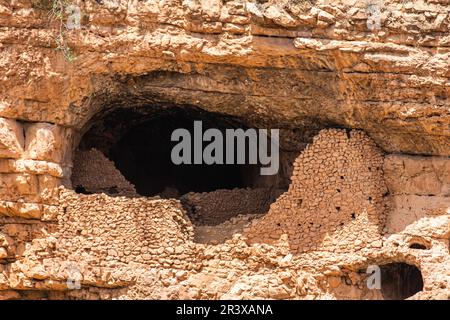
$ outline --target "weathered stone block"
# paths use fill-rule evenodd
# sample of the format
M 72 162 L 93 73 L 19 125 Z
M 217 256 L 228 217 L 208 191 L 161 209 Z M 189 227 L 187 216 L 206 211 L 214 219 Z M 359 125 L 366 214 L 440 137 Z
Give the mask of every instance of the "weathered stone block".
M 0 158 L 16 158 L 20 157 L 23 151 L 24 139 L 22 126 L 16 121 L 4 118 L 0 118 Z
M 39 177 L 38 175 L 39 191 L 40 199 L 44 202 L 50 204 L 56 204 L 58 201 L 58 188 L 61 184 L 61 179 L 48 175 L 40 175 Z
M 26 137 L 25 141 L 26 157 L 35 160 L 42 160 L 54 162 L 59 162 L 62 160 L 63 148 L 62 143 L 63 129 L 60 127 L 55 125 L 44 123 L 38 123 L 27 126 L 26 130 Z
M 17 202 L 9 201 L 0 201 L 0 215 L 3 215 L 13 217 L 18 217 L 34 219 L 38 219 L 41 217 L 42 211 L 41 205 L 36 203 Z
M 38 190 L 38 183 L 37 176 L 28 174 L 18 174 L 15 173 L 11 174 L 0 174 L 0 194 L 5 195 L 13 197 L 18 196 L 29 195 L 33 195 L 37 194 Z
M 44 161 L 40 161 L 25 159 L 0 159 L 0 173 L 27 173 L 39 175 L 48 174 L 55 177 L 62 178 L 64 174 L 63 169 L 59 164 Z

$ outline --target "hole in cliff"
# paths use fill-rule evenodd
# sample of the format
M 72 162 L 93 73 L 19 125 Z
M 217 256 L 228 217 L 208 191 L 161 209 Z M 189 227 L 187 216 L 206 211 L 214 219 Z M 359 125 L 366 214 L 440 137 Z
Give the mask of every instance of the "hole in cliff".
M 201 134 L 210 129 L 218 129 L 226 139 L 226 129 L 248 129 L 245 120 L 217 113 L 208 112 L 195 107 L 178 105 L 141 108 L 117 108 L 95 116 L 91 119 L 74 155 L 73 164 L 72 183 L 76 192 L 85 194 L 96 193 L 105 193 L 111 196 L 159 196 L 163 198 L 179 198 L 196 229 L 196 242 L 222 242 L 243 229 L 253 219 L 267 212 L 271 203 L 287 188 L 290 175 L 289 170 L 280 170 L 278 175 L 268 176 L 261 175 L 260 164 L 249 164 L 249 139 L 245 137 L 245 164 L 205 164 L 202 157 L 203 164 L 175 164 L 172 159 L 173 149 L 180 141 L 172 141 L 172 134 L 177 129 L 187 129 L 191 143 L 191 162 L 195 161 L 197 134 L 194 122 L 201 121 L 200 145 L 201 154 L 210 143 L 202 140 Z M 222 158 L 227 163 L 227 139 L 224 143 Z M 232 150 L 236 161 L 238 142 Z
M 426 250 L 430 249 L 432 245 L 430 241 L 422 237 L 417 236 L 413 236 L 409 241 L 409 248 L 411 249 L 422 250 Z
M 178 197 L 189 192 L 208 192 L 220 189 L 227 189 L 253 187 L 259 175 L 259 164 L 206 164 L 202 158 L 202 164 L 194 164 L 194 158 L 199 149 L 195 149 L 197 141 L 195 138 L 194 121 L 202 121 L 202 132 L 212 128 L 217 129 L 224 133 L 226 129 L 248 128 L 238 119 L 220 114 L 208 112 L 192 107 L 162 107 L 144 110 L 117 109 L 103 116 L 93 120 L 90 129 L 83 137 L 79 145 L 79 151 L 86 151 L 95 149 L 101 152 L 105 158 L 109 159 L 127 181 L 133 185 L 139 195 L 148 196 Z M 172 150 L 180 141 L 171 141 L 172 132 L 180 127 L 190 132 L 191 142 L 191 153 L 190 157 L 192 164 L 174 164 L 172 157 Z M 98 190 L 90 190 L 91 185 L 112 176 L 112 167 L 109 163 L 109 172 L 104 168 L 108 175 L 100 177 L 91 175 L 91 182 L 81 181 L 73 181 L 76 187 L 81 193 L 90 192 L 110 192 L 103 187 Z M 109 189 L 114 186 L 115 194 L 120 194 L 120 190 L 126 187 L 123 179 L 111 179 Z M 200 154 L 210 142 L 201 142 Z M 225 160 L 227 156 L 227 149 L 223 147 L 223 154 L 221 158 Z M 79 162 L 87 159 L 76 158 L 74 162 L 75 167 Z M 91 154 L 90 161 L 92 166 L 94 160 Z M 108 162 L 103 159 L 106 167 Z M 236 154 L 237 142 L 234 150 Z
M 381 291 L 384 298 L 388 300 L 399 300 L 406 299 L 423 290 L 423 278 L 420 269 L 413 265 L 405 263 L 391 263 L 380 266 L 381 272 Z
M 428 249 L 425 245 L 417 243 L 412 243 L 409 247 L 409 248 L 414 249 L 424 250 Z

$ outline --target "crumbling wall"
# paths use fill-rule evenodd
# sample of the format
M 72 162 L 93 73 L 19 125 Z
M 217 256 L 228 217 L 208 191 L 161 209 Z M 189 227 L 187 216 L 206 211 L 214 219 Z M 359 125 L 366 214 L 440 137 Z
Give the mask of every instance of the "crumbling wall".
M 164 251 L 160 248 L 170 247 L 175 248 L 192 239 L 193 235 L 191 223 L 179 201 L 171 199 L 154 199 L 141 197 L 137 198 L 121 197 L 111 197 L 103 194 L 87 195 L 79 195 L 69 190 L 62 190 L 60 209 L 58 220 L 60 227 L 55 235 L 67 250 L 58 252 L 64 254 L 66 259 L 71 260 L 75 258 L 88 248 L 90 253 L 98 260 L 100 266 L 103 261 L 112 260 L 125 263 L 132 262 L 149 262 L 148 253 L 159 254 L 161 258 L 170 256 L 171 250 Z
M 92 286 L 104 289 L 104 298 L 111 298 L 114 290 L 133 284 L 136 280 L 134 270 L 139 265 L 149 268 L 168 266 L 183 269 L 194 268 L 195 253 L 185 244 L 193 241 L 193 228 L 179 201 L 162 199 L 111 197 L 105 194 L 82 195 L 60 187 L 60 207 L 54 223 L 43 223 L 25 224 L 21 221 L 1 221 L 0 230 L 0 253 L 5 251 L 6 255 L 0 257 L 2 261 L 9 261 L 9 273 L 5 276 L 0 271 L 0 300 L 3 296 L 2 290 L 14 290 L 18 292 L 15 297 L 25 297 L 28 290 L 39 290 L 42 294 L 35 298 L 44 298 L 49 291 L 54 293 L 49 298 L 65 298 L 69 288 L 67 282 L 73 271 L 84 275 L 79 279 L 85 290 L 74 291 L 75 297 L 92 298 L 89 292 Z
M 449 239 L 449 216 L 414 224 L 404 233 L 385 240 L 382 248 L 348 252 L 312 251 L 301 254 L 292 254 L 288 238 L 284 235 L 270 245 L 266 244 L 249 245 L 241 235 L 235 235 L 219 245 L 193 243 L 192 228 L 178 200 L 114 197 L 103 194 L 87 195 L 77 194 L 70 190 L 61 189 L 61 209 L 53 226 L 36 221 L 35 230 L 44 229 L 41 233 L 28 234 L 29 243 L 20 252 L 21 259 L 1 261 L 9 263 L 0 267 L 0 298 L 11 298 L 144 299 L 299 299 L 366 299 L 383 298 L 379 290 L 367 288 L 367 268 L 369 264 L 381 265 L 399 261 L 418 266 L 424 278 L 424 291 L 415 297 L 448 298 L 449 277 L 445 276 L 450 264 L 448 250 L 439 239 Z M 411 233 L 428 235 L 432 239 L 429 250 L 410 249 Z M 24 228 L 20 229 L 20 223 L 11 221 L 1 229 L 11 238 L 27 236 Z M 80 274 L 80 289 L 68 288 L 67 281 L 73 278 L 73 272 Z M 429 254 L 431 247 L 434 254 Z
M 73 160 L 72 181 L 73 187 L 85 193 L 105 193 L 110 195 L 125 196 L 138 196 L 134 186 L 129 182 L 125 178 L 115 166 L 113 162 L 108 159 L 103 153 L 96 149 L 92 149 L 87 151 L 77 151 Z
M 200 243 L 216 245 L 224 242 L 230 239 L 237 234 L 243 234 L 244 230 L 248 227 L 252 220 L 262 217 L 260 214 L 239 214 L 219 224 L 211 225 L 196 225 L 194 228 L 194 240 L 196 243 Z
M 105 194 L 82 195 L 60 187 L 60 210 L 53 225 L 36 222 L 36 227 L 45 230 L 40 234 L 29 235 L 29 242 L 20 254 L 22 259 L 9 262 L 8 273 L 3 273 L 4 267 L 0 264 L 0 299 L 19 298 L 53 299 L 68 298 L 88 299 L 135 298 L 157 299 L 162 298 L 204 298 L 237 297 L 247 285 L 241 288 L 243 282 L 248 282 L 258 289 L 253 293 L 253 297 L 285 298 L 321 294 L 317 283 L 297 282 L 296 277 L 313 277 L 307 273 L 294 271 L 280 277 L 286 280 L 279 282 L 280 271 L 263 268 L 269 263 L 274 266 L 283 264 L 282 258 L 287 255 L 287 247 L 283 244 L 260 251 L 250 247 L 238 236 L 219 246 L 209 246 L 193 243 L 193 229 L 179 201 L 163 199 L 112 197 Z M 2 228 L 11 238 L 21 231 L 11 225 Z M 68 288 L 68 281 L 74 285 L 78 282 L 79 288 Z M 253 269 L 253 275 L 248 279 L 243 275 Z M 272 286 L 270 290 L 263 290 L 264 284 Z M 251 292 L 244 293 L 251 296 Z
M 239 215 L 256 214 L 262 214 L 267 212 L 271 203 L 275 200 L 280 191 L 262 188 L 248 189 L 238 189 L 228 190 L 224 189 L 211 192 L 197 193 L 192 192 L 184 195 L 181 198 L 182 203 L 188 208 L 190 218 L 197 224 L 204 225 L 216 225 L 222 223 L 231 218 Z
M 274 299 L 365 299 L 384 298 L 380 290 L 369 289 L 366 284 L 368 266 L 402 262 L 417 266 L 423 276 L 424 288 L 414 298 L 432 298 L 449 299 L 449 261 L 450 215 L 439 215 L 420 219 L 410 224 L 400 233 L 381 238 L 380 244 L 375 241 L 359 250 L 357 242 L 378 239 L 381 196 L 385 191 L 381 173 L 376 166 L 382 163 L 383 155 L 364 133 L 341 130 L 324 130 L 297 159 L 290 189 L 273 206 L 268 215 L 256 219 L 253 225 L 244 228 L 255 217 L 251 215 L 238 216 L 211 228 L 226 227 L 218 242 L 195 241 L 194 230 L 180 201 L 163 199 L 112 197 L 105 194 L 82 195 L 63 188 L 58 188 L 58 210 L 51 222 L 29 221 L 21 218 L 5 217 L 0 223 L 0 299 L 57 299 L 64 298 L 87 299 L 239 299 L 247 298 Z M 293 195 L 302 196 L 306 204 L 318 202 L 318 208 L 333 208 L 339 200 L 344 213 L 349 214 L 350 205 L 359 205 L 363 219 L 359 220 L 331 214 L 324 218 L 321 210 L 308 211 L 290 207 L 284 216 L 280 215 L 280 204 L 292 203 Z M 301 235 L 305 229 L 298 227 L 299 221 L 309 222 L 316 212 L 316 222 L 323 227 L 317 229 L 318 236 L 325 230 L 334 230 L 337 223 L 345 222 L 340 232 L 329 234 L 334 237 L 333 247 L 314 242 L 315 228 L 302 241 L 303 251 L 293 246 L 293 235 Z M 251 232 L 262 230 L 270 233 L 277 224 L 289 226 L 278 239 L 270 239 L 269 243 L 255 243 Z M 79 288 L 71 288 L 74 274 L 79 276 Z M 365 211 L 378 214 L 371 221 Z M 369 193 L 374 196 L 371 203 L 364 200 Z M 327 196 L 329 190 L 333 190 L 334 197 Z M 305 243 L 317 244 L 306 249 Z M 230 233 L 243 231 L 244 236 Z M 423 250 L 412 244 L 423 244 Z M 341 171 L 347 180 L 341 181 Z M 335 196 L 342 193 L 346 196 L 342 198 Z
M 383 154 L 369 137 L 362 132 L 330 129 L 321 131 L 311 144 L 303 151 L 294 164 L 294 170 L 290 187 L 271 207 L 269 213 L 259 221 L 255 221 L 246 234 L 252 243 L 264 242 L 273 243 L 283 234 L 288 234 L 291 249 L 295 252 L 302 252 L 315 250 L 346 251 L 354 251 L 367 247 L 381 247 L 381 237 L 384 221 L 384 211 L 383 196 L 387 191 L 382 174 Z
M 77 58 L 69 63 L 52 39 L 61 33 L 59 21 L 49 20 L 49 10 L 37 7 L 35 0 L 0 1 L 0 75 L 0 298 L 55 298 L 66 297 L 96 299 L 126 298 L 217 299 L 263 298 L 280 299 L 344 298 L 349 299 L 378 297 L 364 285 L 364 271 L 369 264 L 407 263 L 421 268 L 425 289 L 415 297 L 450 299 L 450 260 L 449 256 L 450 222 L 442 167 L 403 175 L 403 165 L 393 166 L 394 176 L 389 171 L 389 156 L 384 166 L 393 203 L 387 213 L 387 233 L 377 242 L 382 219 L 380 194 L 384 192 L 379 170 L 368 172 L 367 163 L 380 164 L 378 152 L 362 133 L 351 133 L 349 139 L 342 130 L 322 133 L 297 161 L 291 187 L 262 219 L 249 228 L 248 239 L 237 235 L 218 245 L 193 244 L 177 201 L 115 198 L 103 194 L 87 196 L 64 190 L 61 200 L 58 186 L 70 178 L 71 133 L 84 127 L 94 114 L 119 105 L 134 108 L 171 104 L 186 105 L 243 118 L 261 127 L 317 128 L 333 125 L 364 130 L 387 152 L 442 156 L 450 156 L 448 45 L 448 4 L 444 1 L 426 1 L 417 9 L 408 1 L 396 0 L 368 6 L 366 1 L 345 0 L 307 5 L 303 2 L 215 1 L 211 9 L 198 1 L 187 7 L 183 1 L 120 1 L 117 5 L 104 1 L 76 1 L 83 15 L 82 29 L 64 31 L 64 43 Z M 67 283 L 72 263 L 82 274 L 81 289 L 69 289 Z M 418 164 L 429 160 L 413 158 Z M 344 181 L 340 180 L 339 170 L 344 172 Z

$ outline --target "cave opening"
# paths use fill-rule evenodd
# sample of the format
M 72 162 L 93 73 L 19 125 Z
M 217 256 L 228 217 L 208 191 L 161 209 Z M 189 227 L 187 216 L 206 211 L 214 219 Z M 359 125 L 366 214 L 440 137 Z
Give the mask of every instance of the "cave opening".
M 310 127 L 291 128 L 270 119 L 259 119 L 250 114 L 235 116 L 210 111 L 190 105 L 153 103 L 147 104 L 128 105 L 121 100 L 120 104 L 101 108 L 75 136 L 73 149 L 71 187 L 78 194 L 105 194 L 111 197 L 148 197 L 151 202 L 159 198 L 178 199 L 194 228 L 194 243 L 213 244 L 223 243 L 238 233 L 244 233 L 249 226 L 268 212 L 272 203 L 289 188 L 294 167 L 294 161 L 319 129 Z M 173 162 L 172 155 L 173 149 L 180 141 L 172 141 L 172 133 L 177 129 L 186 129 L 192 138 L 195 136 L 195 121 L 201 121 L 203 134 L 209 129 L 218 129 L 224 138 L 223 159 L 228 157 L 228 138 L 227 133 L 229 129 L 256 129 L 258 136 L 256 144 L 257 164 L 249 164 L 249 138 L 245 138 L 246 149 L 245 164 L 229 164 L 228 160 L 223 164 L 177 164 Z M 270 167 L 267 163 L 261 164 L 259 129 L 264 129 L 271 135 L 271 128 L 279 128 L 279 149 L 278 160 L 279 170 L 274 175 L 263 175 L 261 169 Z M 271 137 L 267 136 L 266 145 L 268 145 L 267 156 L 272 152 Z M 238 142 L 232 150 L 234 157 L 238 160 Z M 203 144 L 203 151 L 211 143 L 207 139 Z M 195 143 L 193 141 L 191 152 L 194 158 Z
M 248 128 L 244 122 L 232 117 L 216 113 L 209 112 L 193 107 L 170 106 L 157 108 L 150 110 L 128 109 L 116 109 L 99 118 L 93 120 L 90 128 L 84 135 L 79 144 L 78 151 L 98 150 L 111 161 L 124 177 L 128 181 L 135 187 L 137 193 L 142 196 L 178 197 L 189 192 L 209 192 L 220 189 L 249 188 L 254 187 L 260 167 L 258 164 L 174 164 L 171 158 L 172 149 L 179 142 L 170 140 L 173 131 L 180 128 L 187 129 L 193 137 L 193 121 L 202 121 L 203 130 L 214 128 L 223 131 L 227 129 Z M 81 193 L 96 193 L 83 185 L 75 182 L 73 187 Z
M 423 290 L 423 278 L 420 269 L 416 266 L 401 262 L 394 263 L 391 263 L 380 266 L 381 272 L 381 292 L 385 300 L 401 300 L 406 299 Z
M 244 119 L 207 111 L 191 106 L 170 105 L 144 108 L 114 108 L 94 116 L 80 134 L 73 156 L 73 166 L 71 179 L 72 187 L 77 193 L 86 194 L 104 193 L 110 196 L 175 198 L 179 199 L 195 228 L 195 241 L 206 243 L 222 242 L 239 232 L 254 219 L 266 213 L 276 198 L 286 190 L 289 183 L 291 168 L 290 164 L 298 152 L 287 152 L 280 150 L 282 168 L 276 175 L 268 176 L 261 175 L 261 164 L 249 164 L 249 153 L 245 157 L 245 164 L 196 164 L 174 164 L 172 157 L 173 148 L 180 142 L 171 140 L 173 131 L 180 128 L 188 130 L 192 138 L 196 135 L 194 121 L 201 121 L 203 132 L 209 129 L 218 129 L 223 135 L 227 129 L 248 129 L 257 127 L 248 125 Z M 227 158 L 228 148 L 223 148 L 223 159 Z M 231 152 L 237 157 L 237 143 Z M 203 146 L 208 145 L 209 141 L 204 141 Z M 194 144 L 190 153 L 194 154 Z

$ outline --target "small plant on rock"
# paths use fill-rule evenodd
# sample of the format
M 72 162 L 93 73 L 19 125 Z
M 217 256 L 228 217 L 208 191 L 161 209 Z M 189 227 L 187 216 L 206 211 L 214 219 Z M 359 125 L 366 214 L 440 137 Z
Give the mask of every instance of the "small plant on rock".
M 71 6 L 71 0 L 32 0 L 32 4 L 35 8 L 48 11 L 50 18 L 59 21 L 59 30 L 58 34 L 54 38 L 56 45 L 56 50 L 61 51 L 68 62 L 72 62 L 77 59 L 73 51 L 67 43 L 66 38 L 65 32 L 68 28 L 65 22 L 67 9 Z

